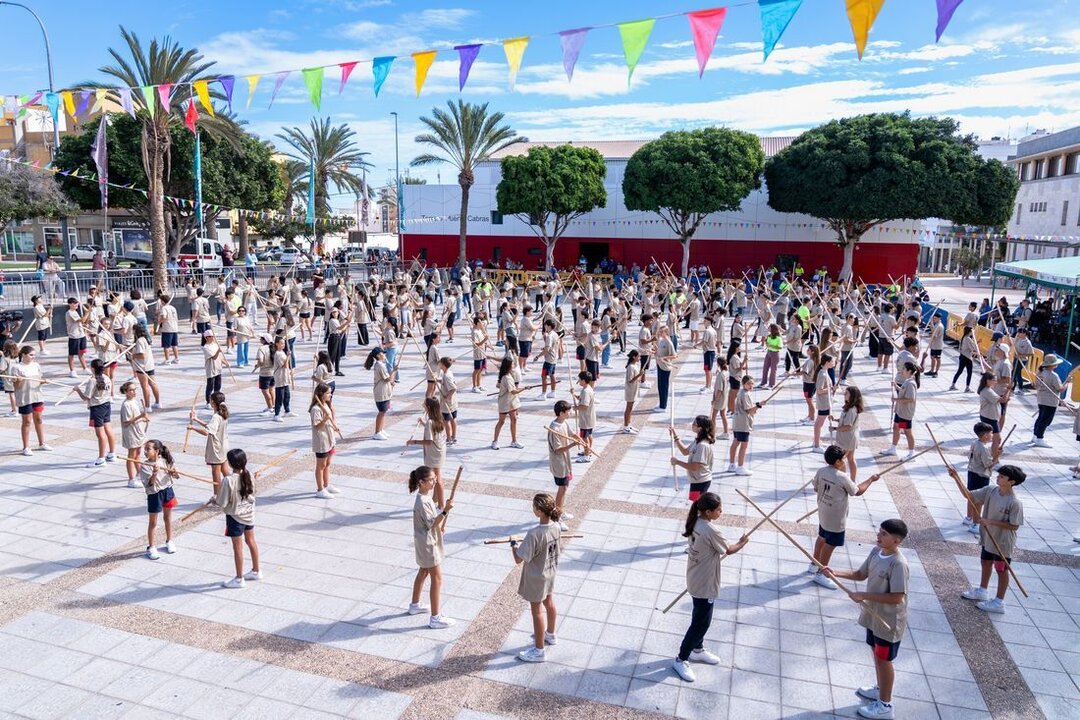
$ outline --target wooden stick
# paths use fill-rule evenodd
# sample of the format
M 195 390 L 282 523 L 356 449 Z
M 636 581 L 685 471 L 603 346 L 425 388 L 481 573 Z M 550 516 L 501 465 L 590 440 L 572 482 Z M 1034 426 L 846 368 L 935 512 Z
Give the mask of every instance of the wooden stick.
M 213 484 L 213 481 L 179 470 L 174 467 L 168 469 L 169 472 L 175 472 L 177 475 L 202 482 L 208 484 Z M 137 464 L 154 466 L 154 463 L 135 459 L 137 460 L 129 460 Z
M 520 542 L 522 538 L 513 536 L 503 539 L 494 539 L 484 540 L 483 544 L 487 545 L 500 544 L 505 544 L 514 541 Z M 562 534 L 559 539 L 562 540 L 576 538 L 583 538 L 585 535 L 577 534 Z
M 737 488 L 734 491 L 756 510 L 765 517 L 765 520 L 771 524 L 775 530 L 781 534 L 814 564 L 820 568 L 826 567 L 821 563 L 794 538 L 774 521 L 751 499 Z M 866 600 L 859 603 L 887 629 L 892 630 L 892 626 L 873 610 Z M 833 577 L 833 582 L 850 597 L 855 593 Z
M 182 448 L 182 452 L 187 452 L 192 427 L 189 421 L 186 431 Z M 194 412 L 196 404 L 200 394 L 205 389 L 197 387 L 191 403 L 189 414 Z
M 179 522 L 182 523 L 190 518 L 199 512 L 210 507 L 210 506 L 215 501 L 210 500 L 205 503 L 197 507 L 180 518 Z
M 253 474 L 253 480 L 257 480 L 261 474 L 278 466 L 293 456 L 298 451 L 294 449 L 280 455 L 269 463 L 265 465 Z
M 417 419 L 417 420 L 409 437 L 408 438 L 403 450 L 401 451 L 400 456 L 404 456 L 408 452 L 409 444 L 414 437 L 417 429 L 424 421 L 424 417 L 422 416 Z
M 674 381 L 673 374 L 669 372 L 668 393 L 669 428 L 673 431 L 675 427 L 674 418 Z M 677 465 L 671 464 L 674 487 L 676 493 L 680 492 L 678 469 Z M 671 457 L 675 458 L 675 437 L 673 433 L 669 432 Z
M 1012 427 L 1006 435 L 999 446 L 999 455 L 1000 455 L 1005 445 L 1008 441 L 1012 434 L 1018 426 L 1014 423 Z
M 553 429 L 549 426 L 546 426 L 546 428 L 549 432 L 557 437 L 578 445 L 584 447 L 584 443 L 581 439 L 566 435 Z
M 463 465 L 458 466 L 454 481 L 452 485 L 451 492 L 448 501 L 453 502 L 463 471 Z M 445 534 L 446 524 L 448 523 L 449 517 L 447 516 L 443 524 L 443 531 Z
M 995 552 L 1002 560 L 1005 564 L 1008 571 L 1014 580 L 1018 588 L 1025 598 L 1029 596 L 1021 581 L 1017 575 L 1010 562 L 1003 553 L 997 541 L 991 533 L 987 530 L 986 535 L 994 546 Z M 923 423 L 932 439 L 935 443 L 940 457 L 948 470 L 950 470 L 950 476 L 957 471 L 945 457 L 928 423 Z M 981 515 L 981 507 L 975 503 L 970 491 L 955 477 L 953 477 L 955 483 L 965 497 L 966 501 L 976 508 L 977 514 Z

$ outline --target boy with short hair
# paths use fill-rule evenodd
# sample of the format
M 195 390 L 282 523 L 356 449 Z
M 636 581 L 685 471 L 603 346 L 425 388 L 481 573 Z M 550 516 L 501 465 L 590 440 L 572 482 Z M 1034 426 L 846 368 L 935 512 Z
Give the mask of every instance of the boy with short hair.
M 555 499 L 556 507 L 562 511 L 559 523 L 561 528 L 565 531 L 569 528 L 564 521 L 573 518 L 562 509 L 566 492 L 572 479 L 572 468 L 570 458 L 570 451 L 576 443 L 570 437 L 568 419 L 571 408 L 570 404 L 564 400 L 559 400 L 554 405 L 555 419 L 549 424 L 547 438 L 549 453 L 549 467 L 553 475 L 554 481 L 557 488 Z
M 1005 612 L 1004 598 L 1009 584 L 1008 566 L 1016 543 L 1017 531 L 1023 523 L 1023 506 L 1014 491 L 1015 486 L 1023 483 L 1027 476 L 1018 466 L 1004 465 L 998 469 L 995 486 L 976 490 L 971 493 L 976 513 L 981 513 L 982 519 L 980 530 L 981 550 L 981 577 L 979 586 L 970 588 L 961 594 L 963 598 L 977 601 L 976 607 L 986 612 L 1001 614 Z M 997 597 L 989 598 L 988 590 L 991 568 L 998 573 Z M 958 480 L 958 473 L 953 469 L 953 478 Z
M 872 702 L 858 709 L 858 716 L 878 720 L 894 720 L 892 695 L 895 673 L 892 663 L 897 656 L 901 640 L 906 630 L 909 576 L 908 562 L 899 548 L 909 532 L 905 522 L 899 519 L 890 519 L 881 523 L 877 536 L 877 544 L 858 570 L 836 570 L 826 567 L 822 572 L 831 577 L 866 582 L 866 591 L 852 593 L 851 599 L 863 607 L 857 623 L 866 628 L 866 643 L 872 647 L 877 685 L 870 687 L 861 687 L 856 690 L 857 695 Z
M 582 463 L 591 463 L 593 433 L 596 422 L 595 389 L 595 378 L 590 371 L 582 371 L 578 377 L 581 390 L 580 394 L 572 394 L 575 401 L 575 413 L 579 430 L 579 434 L 583 442 L 583 446 L 575 462 Z
M 966 486 L 968 490 L 973 492 L 989 486 L 991 470 L 996 463 L 1000 453 L 1000 449 L 994 454 L 987 446 L 993 439 L 993 426 L 984 422 L 977 422 L 973 429 L 977 439 L 970 445 Z M 967 503 L 967 514 L 962 523 L 969 528 L 972 534 L 980 535 L 980 524 L 978 520 L 978 511 L 971 503 Z
M 817 471 L 812 482 L 817 497 L 819 530 L 812 555 L 823 566 L 828 566 L 835 548 L 845 545 L 846 522 L 849 509 L 849 497 L 862 496 L 879 477 L 876 473 L 857 486 L 844 471 L 846 451 L 837 445 L 831 445 L 825 450 L 824 457 L 826 465 Z M 814 573 L 813 582 L 827 589 L 836 589 L 835 583 L 822 573 L 818 564 L 812 562 L 807 571 Z
M 928 377 L 937 377 L 940 368 L 942 352 L 944 347 L 944 326 L 939 315 L 936 312 L 931 318 L 928 343 L 931 362 L 931 370 L 925 375 Z

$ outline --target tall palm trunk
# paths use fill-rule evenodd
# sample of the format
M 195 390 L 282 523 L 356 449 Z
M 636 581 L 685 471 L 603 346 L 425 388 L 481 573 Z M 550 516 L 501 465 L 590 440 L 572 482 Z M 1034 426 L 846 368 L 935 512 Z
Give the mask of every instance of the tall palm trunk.
M 167 287 L 166 261 L 167 257 L 167 233 L 165 221 L 164 194 L 164 177 L 169 138 L 167 126 L 161 129 L 156 122 L 150 125 L 149 132 L 145 127 L 143 134 L 143 161 L 148 181 L 148 200 L 154 286 L 160 291 L 165 291 Z
M 459 268 L 463 268 L 467 265 L 466 248 L 468 206 L 470 189 L 475 180 L 472 171 L 467 169 L 460 172 L 458 178 L 459 185 L 461 188 L 461 203 L 459 221 L 459 255 L 458 262 Z

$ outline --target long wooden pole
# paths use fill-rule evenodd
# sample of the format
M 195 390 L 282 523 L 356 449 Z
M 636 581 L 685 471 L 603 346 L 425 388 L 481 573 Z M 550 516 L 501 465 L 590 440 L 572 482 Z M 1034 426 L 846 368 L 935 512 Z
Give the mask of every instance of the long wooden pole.
M 189 419 L 182 448 L 182 452 L 187 452 L 192 427 Z M 197 387 L 191 403 L 190 410 L 193 414 L 199 396 L 203 389 Z
M 458 486 L 460 482 L 463 471 L 463 465 L 459 464 L 455 476 L 454 482 L 453 482 L 450 495 L 448 499 L 451 503 L 454 500 Z M 443 524 L 443 531 L 445 534 L 446 525 L 450 519 L 448 515 Z

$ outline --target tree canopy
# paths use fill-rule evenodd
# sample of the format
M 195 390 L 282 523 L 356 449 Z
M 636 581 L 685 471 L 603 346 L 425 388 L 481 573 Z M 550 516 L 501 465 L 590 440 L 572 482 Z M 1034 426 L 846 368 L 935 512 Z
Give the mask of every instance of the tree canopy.
M 557 147 L 537 146 L 530 148 L 526 155 L 508 156 L 501 160 L 501 176 L 496 195 L 499 212 L 520 216 L 541 239 L 546 247 L 546 268 L 554 267 L 554 249 L 558 240 L 566 231 L 572 220 L 598 207 L 606 207 L 607 195 L 604 184 L 606 166 L 602 155 L 594 149 L 566 144 Z
M 74 207 L 61 191 L 52 174 L 17 164 L 0 161 L 0 231 L 5 230 L 9 223 L 23 221 L 38 217 L 54 218 L 73 212 Z
M 998 161 L 980 158 L 974 138 L 958 134 L 958 123 L 950 118 L 913 118 L 907 114 L 869 114 L 833 121 L 803 133 L 792 144 L 772 157 L 765 167 L 769 206 L 778 211 L 807 214 L 824 220 L 837 234 L 837 242 L 845 251 L 845 263 L 839 277 L 850 278 L 853 249 L 865 231 L 890 220 L 940 218 L 964 225 L 999 226 L 1008 221 L 1019 185 L 1015 173 Z
M 700 224 L 709 213 L 737 210 L 743 199 L 760 186 L 764 157 L 759 138 L 751 133 L 723 128 L 704 128 L 695 130 L 669 132 L 639 148 L 628 161 L 623 181 L 624 201 L 627 209 L 657 213 L 677 236 L 683 246 L 682 272 L 685 277 L 688 271 L 690 242 Z

